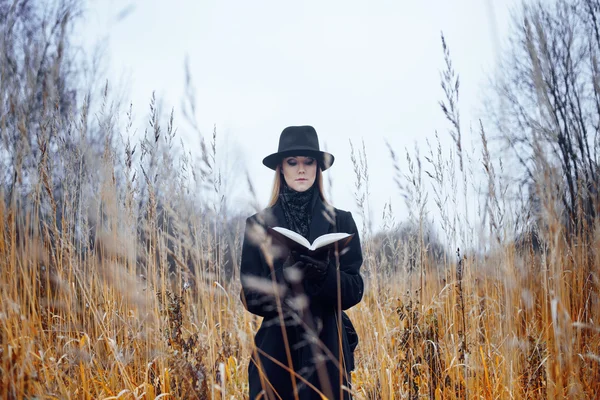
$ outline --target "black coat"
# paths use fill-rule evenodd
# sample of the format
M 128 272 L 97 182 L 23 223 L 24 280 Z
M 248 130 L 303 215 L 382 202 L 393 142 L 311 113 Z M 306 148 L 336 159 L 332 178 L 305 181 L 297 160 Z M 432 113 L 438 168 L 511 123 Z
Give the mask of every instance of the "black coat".
M 294 399 L 292 379 L 288 367 L 290 358 L 294 370 L 299 376 L 294 376 L 299 399 L 321 399 L 314 387 L 332 399 L 351 399 L 347 390 L 340 398 L 340 356 L 342 368 L 341 378 L 344 386 L 350 387 L 350 371 L 354 369 L 353 351 L 359 340 L 346 313 L 338 314 L 338 260 L 331 254 L 327 273 L 323 281 L 316 283 L 306 279 L 300 282 L 290 283 L 283 271 L 289 252 L 266 239 L 265 229 L 269 226 L 279 226 L 288 227 L 281 207 L 279 203 L 247 219 L 240 266 L 242 286 L 241 299 L 248 311 L 264 318 L 255 338 L 255 349 L 248 368 L 250 399 L 254 399 L 264 390 L 263 399 Z M 309 242 L 326 233 L 343 232 L 355 234 L 347 248 L 339 256 L 339 284 L 341 296 L 341 309 L 346 310 L 362 300 L 364 284 L 359 272 L 363 259 L 357 227 L 350 212 L 326 207 L 316 195 L 312 207 L 312 220 L 309 232 Z M 308 299 L 309 306 L 298 312 L 302 306 L 290 306 L 290 299 Z M 280 296 L 275 296 L 272 288 L 280 288 Z M 267 261 L 272 254 L 272 270 Z M 290 345 L 286 349 L 284 332 Z M 275 297 L 280 297 L 280 309 Z

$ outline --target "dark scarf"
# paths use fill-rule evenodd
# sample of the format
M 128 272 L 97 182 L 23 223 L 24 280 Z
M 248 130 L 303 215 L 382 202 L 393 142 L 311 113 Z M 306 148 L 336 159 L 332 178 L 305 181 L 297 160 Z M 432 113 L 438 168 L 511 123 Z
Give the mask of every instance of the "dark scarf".
M 284 178 L 282 177 L 283 185 L 279 197 L 285 218 L 290 229 L 298 233 L 308 239 L 310 223 L 311 223 L 312 213 L 313 197 L 316 191 L 315 185 L 304 192 L 299 192 L 292 189 L 286 184 Z

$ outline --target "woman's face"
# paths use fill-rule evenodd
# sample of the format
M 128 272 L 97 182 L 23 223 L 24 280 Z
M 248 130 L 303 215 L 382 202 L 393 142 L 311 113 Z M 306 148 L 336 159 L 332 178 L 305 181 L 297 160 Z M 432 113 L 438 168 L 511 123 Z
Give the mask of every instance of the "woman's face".
M 298 192 L 303 192 L 312 187 L 312 186 L 316 179 L 317 161 L 312 157 L 295 156 L 284 158 L 282 164 L 282 170 L 285 181 L 290 188 Z

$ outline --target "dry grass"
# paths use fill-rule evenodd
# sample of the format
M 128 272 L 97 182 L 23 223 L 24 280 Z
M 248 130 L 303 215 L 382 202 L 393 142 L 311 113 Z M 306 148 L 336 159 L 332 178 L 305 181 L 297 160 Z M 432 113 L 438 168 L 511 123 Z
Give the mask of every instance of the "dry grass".
M 261 321 L 245 311 L 239 300 L 239 278 L 224 275 L 227 235 L 219 229 L 218 214 L 184 214 L 183 182 L 161 153 L 161 130 L 155 124 L 154 137 L 143 141 L 139 169 L 131 162 L 133 150 L 128 143 L 121 162 L 108 144 L 101 162 L 101 177 L 84 214 L 76 212 L 73 189 L 64 190 L 62 199 L 55 199 L 47 160 L 40 158 L 40 176 L 30 208 L 14 201 L 8 207 L 0 203 L 0 397 L 5 398 L 41 397 L 46 398 L 242 398 L 247 391 L 246 372 L 254 332 Z M 551 218 L 541 235 L 542 247 L 519 246 L 490 233 L 493 242 L 488 251 L 433 259 L 423 238 L 399 245 L 394 274 L 368 238 L 364 241 L 367 289 L 363 301 L 349 312 L 360 335 L 353 389 L 357 398 L 532 398 L 593 397 L 600 388 L 600 343 L 598 289 L 600 238 L 596 232 L 566 240 L 560 224 Z M 425 218 L 421 166 L 412 155 L 405 193 L 415 223 Z M 429 161 L 435 164 L 438 175 L 459 173 L 432 150 Z M 205 154 L 205 179 L 215 192 L 214 146 L 212 154 Z M 449 240 L 457 236 L 451 226 L 464 218 L 442 213 Z M 433 180 L 440 200 L 445 197 L 443 179 Z M 144 184 L 133 178 L 135 169 L 143 172 Z M 239 225 L 230 249 L 239 247 Z M 72 176 L 76 188 L 87 178 Z M 165 136 L 174 136 L 170 123 Z M 177 178 L 161 180 L 160 174 Z
M 177 398 L 241 398 L 246 390 L 246 371 L 252 334 L 260 321 L 246 312 L 237 298 L 237 281 L 222 287 L 202 273 L 191 290 L 179 288 L 165 276 L 163 249 L 147 263 L 153 263 L 156 272 L 143 279 L 137 274 L 134 261 L 118 251 L 127 240 L 116 233 L 105 235 L 97 247 L 82 258 L 67 241 L 48 242 L 42 233 L 24 236 L 21 230 L 26 221 L 12 210 L 1 208 L 0 242 L 1 398 L 43 397 L 56 398 L 155 398 L 168 393 Z M 460 262 L 441 266 L 426 265 L 422 292 L 418 276 L 400 276 L 382 282 L 373 277 L 364 300 L 350 312 L 361 338 L 353 380 L 357 398 L 386 399 L 426 396 L 434 398 L 499 398 L 594 397 L 600 381 L 598 312 L 598 269 L 597 242 L 568 245 L 559 239 L 541 255 L 526 250 L 519 256 L 513 245 L 502 246 L 493 256 L 461 258 Z M 164 233 L 154 232 L 158 243 L 164 240 Z M 378 266 L 367 264 L 366 269 L 376 272 Z

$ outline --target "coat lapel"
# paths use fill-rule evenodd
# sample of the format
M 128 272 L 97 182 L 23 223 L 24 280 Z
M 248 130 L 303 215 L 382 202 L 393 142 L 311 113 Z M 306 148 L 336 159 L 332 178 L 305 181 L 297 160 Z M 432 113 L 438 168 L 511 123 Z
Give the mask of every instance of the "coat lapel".
M 333 224 L 334 219 L 321 199 L 317 196 L 312 212 L 312 218 L 310 227 L 309 232 L 309 242 L 313 242 L 317 238 L 322 235 L 330 232 Z
M 317 197 L 313 205 L 311 223 L 309 230 L 309 236 L 308 240 L 312 243 L 315 239 L 324 234 L 331 232 L 333 227 L 333 222 L 335 218 L 318 196 Z M 268 226 L 278 226 L 290 229 L 280 204 L 278 201 L 271 209 L 271 214 L 274 220 L 269 221 Z
M 333 231 L 335 218 L 333 211 L 329 211 L 327 206 L 323 202 L 320 197 L 316 197 L 312 210 L 312 216 L 310 226 L 308 233 L 308 241 L 311 243 L 320 236 Z M 281 204 L 278 202 L 271 208 L 270 213 L 273 218 L 267 222 L 267 226 L 280 226 L 289 230 L 290 228 L 285 218 Z
M 271 209 L 272 215 L 275 219 L 272 224 L 268 225 L 274 227 L 277 226 L 282 227 L 288 229 L 289 229 L 289 225 L 288 225 L 281 205 L 278 201 Z

